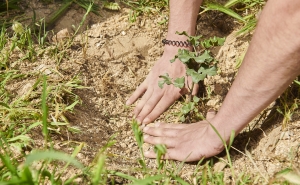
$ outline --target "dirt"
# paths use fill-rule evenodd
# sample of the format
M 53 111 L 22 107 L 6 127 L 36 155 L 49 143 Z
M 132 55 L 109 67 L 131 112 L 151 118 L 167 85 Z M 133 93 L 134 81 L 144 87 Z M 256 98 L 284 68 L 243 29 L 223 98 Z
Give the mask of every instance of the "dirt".
M 93 160 L 97 153 L 109 140 L 113 135 L 116 142 L 112 147 L 108 148 L 107 169 L 120 170 L 131 175 L 139 175 L 134 168 L 139 166 L 137 160 L 140 156 L 131 127 L 131 113 L 134 106 L 126 107 L 125 102 L 138 85 L 143 81 L 153 65 L 162 54 L 163 50 L 161 41 L 167 33 L 166 25 L 157 24 L 169 14 L 165 11 L 149 16 L 140 16 L 135 23 L 129 23 L 128 18 L 129 9 L 122 6 L 120 11 L 111 11 L 101 10 L 101 17 L 90 14 L 87 19 L 85 26 L 90 27 L 74 40 L 80 47 L 72 49 L 68 59 L 63 60 L 60 66 L 61 73 L 66 76 L 79 75 L 87 89 L 75 91 L 80 97 L 83 103 L 75 107 L 75 111 L 66 115 L 71 124 L 82 131 L 78 134 L 69 134 L 55 136 L 58 149 L 67 149 L 72 145 L 61 144 L 67 142 L 84 142 L 85 146 L 77 157 L 82 163 L 89 164 Z M 251 175 L 261 173 L 262 177 L 272 178 L 276 172 L 289 167 L 299 168 L 299 144 L 300 120 L 295 116 L 284 130 L 282 126 L 282 118 L 275 110 L 262 113 L 262 119 L 259 119 L 260 115 L 249 124 L 240 135 L 236 137 L 233 146 L 236 150 L 231 150 L 233 165 L 237 173 L 244 172 Z M 237 73 L 237 63 L 245 52 L 252 36 L 237 37 L 235 33 L 240 27 L 234 20 L 221 13 L 210 12 L 199 16 L 197 23 L 197 33 L 207 37 L 213 36 L 226 37 L 226 42 L 222 47 L 216 48 L 213 52 L 219 61 L 218 66 L 220 70 L 218 74 L 205 80 L 204 84 L 212 89 L 211 98 L 205 105 L 204 112 L 210 108 L 219 109 Z M 84 13 L 82 9 L 76 8 L 69 11 L 55 26 L 54 32 L 67 28 L 71 34 L 73 25 L 78 25 Z M 172 123 L 179 119 L 171 113 L 179 111 L 180 102 L 178 102 L 157 119 Z M 221 162 L 216 162 L 214 171 L 225 171 L 226 179 L 229 183 L 230 169 Z M 195 164 L 184 164 L 181 176 L 188 178 L 195 168 Z M 151 168 L 156 169 L 155 160 L 146 159 L 147 165 Z M 45 65 L 54 65 L 51 60 L 46 60 Z M 217 157 L 225 159 L 224 152 Z M 276 101 L 269 108 L 276 106 Z M 37 67 L 32 64 L 31 68 Z

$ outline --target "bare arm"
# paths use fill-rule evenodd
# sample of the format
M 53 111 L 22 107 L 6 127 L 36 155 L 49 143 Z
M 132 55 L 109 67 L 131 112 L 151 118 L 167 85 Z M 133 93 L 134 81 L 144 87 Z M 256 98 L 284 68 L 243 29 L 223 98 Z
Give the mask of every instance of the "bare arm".
M 300 41 L 299 37 L 300 31 L 300 1 L 288 1 L 270 0 L 267 4 L 263 11 L 255 34 L 253 37 L 251 45 L 248 50 L 242 65 L 234 82 L 219 112 L 215 118 L 216 126 L 225 133 L 229 133 L 229 129 L 239 132 L 258 114 L 280 95 L 296 77 L 300 71 Z
M 280 95 L 296 77 L 300 72 L 300 1 L 287 0 L 283 1 L 277 0 L 269 0 L 262 13 L 255 33 L 242 65 L 235 80 L 226 97 L 221 108 L 215 117 L 208 119 L 217 129 L 223 138 L 228 141 L 232 130 L 238 133 L 258 114 Z M 143 131 L 147 134 L 144 141 L 153 144 L 161 143 L 166 145 L 168 149 L 166 158 L 180 160 L 192 161 L 215 155 L 221 152 L 223 147 L 222 143 L 207 121 L 191 124 L 157 124 L 155 128 L 145 127 Z M 152 151 L 144 154 L 148 157 L 154 158 L 155 154 Z M 189 159 L 185 159 L 189 154 Z
M 128 100 L 125 104 L 129 105 L 135 102 L 138 98 L 142 96 L 141 100 L 138 103 L 134 110 L 134 114 L 140 123 L 147 124 L 156 119 L 161 114 L 181 96 L 181 90 L 173 86 L 167 86 L 166 84 L 162 90 L 158 86 L 159 76 L 168 73 L 170 77 L 175 78 L 185 76 L 186 71 L 184 65 L 178 60 L 171 64 L 170 61 L 177 54 L 179 47 L 166 45 L 164 48 L 164 52 L 162 57 L 157 61 L 149 74 L 145 80 L 135 91 Z M 181 41 L 185 41 L 188 39 L 186 37 L 175 34 L 177 30 L 180 32 L 185 31 L 191 35 L 195 35 L 196 20 L 202 0 L 182 0 L 178 1 L 174 0 L 170 0 L 170 16 L 167 35 L 166 39 L 170 40 Z

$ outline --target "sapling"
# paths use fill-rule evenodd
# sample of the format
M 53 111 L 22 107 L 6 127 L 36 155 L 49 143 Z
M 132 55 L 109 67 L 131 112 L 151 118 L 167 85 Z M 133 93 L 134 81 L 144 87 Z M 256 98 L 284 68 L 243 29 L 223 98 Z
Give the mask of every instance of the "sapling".
M 175 32 L 180 35 L 184 35 L 188 37 L 187 41 L 188 41 L 193 49 L 193 51 L 186 49 L 179 49 L 177 54 L 174 58 L 169 61 L 172 63 L 178 58 L 186 67 L 186 76 L 180 77 L 174 79 L 167 74 L 161 75 L 162 80 L 158 82 L 158 86 L 162 89 L 164 85 L 173 85 L 181 89 L 184 88 L 186 80 L 189 76 L 192 81 L 187 83 L 187 97 L 185 103 L 181 109 L 180 120 L 185 122 L 185 115 L 193 111 L 195 112 L 197 117 L 203 119 L 203 116 L 198 111 L 195 107 L 200 99 L 192 95 L 193 89 L 195 84 L 197 84 L 202 81 L 208 76 L 213 76 L 217 74 L 217 68 L 216 64 L 217 62 L 211 55 L 209 49 L 214 46 L 219 46 L 224 44 L 225 38 L 221 38 L 215 37 L 204 40 L 200 40 L 202 36 L 190 36 L 185 32 Z

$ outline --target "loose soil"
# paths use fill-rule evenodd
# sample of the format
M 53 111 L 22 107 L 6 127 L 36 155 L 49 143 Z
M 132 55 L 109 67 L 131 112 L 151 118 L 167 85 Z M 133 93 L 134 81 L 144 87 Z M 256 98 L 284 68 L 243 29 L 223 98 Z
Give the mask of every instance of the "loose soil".
M 71 151 L 73 143 L 84 142 L 85 146 L 77 157 L 82 162 L 86 164 L 91 163 L 97 153 L 109 140 L 113 135 L 116 143 L 107 150 L 107 169 L 122 171 L 131 175 L 140 175 L 134 168 L 139 166 L 137 160 L 140 155 L 131 127 L 131 113 L 134 106 L 126 107 L 125 102 L 138 85 L 144 80 L 154 64 L 162 54 L 163 48 L 161 41 L 167 33 L 166 25 L 157 24 L 168 16 L 167 11 L 163 11 L 158 14 L 140 16 L 135 23 L 129 23 L 128 18 L 129 9 L 122 6 L 120 11 L 111 11 L 101 10 L 101 16 L 89 15 L 85 23 L 88 30 L 82 32 L 75 40 L 77 47 L 73 47 L 68 58 L 63 59 L 58 70 L 66 77 L 78 74 L 87 88 L 74 92 L 81 97 L 82 103 L 76 106 L 74 112 L 66 115 L 71 125 L 78 128 L 82 131 L 77 134 L 67 133 L 59 135 L 53 134 L 56 149 Z M 236 173 L 244 172 L 255 176 L 259 173 L 266 178 L 272 178 L 275 173 L 285 168 L 292 167 L 299 169 L 299 144 L 300 120 L 296 111 L 286 127 L 282 129 L 282 118 L 273 107 L 279 104 L 275 101 L 270 107 L 249 124 L 240 135 L 236 137 L 233 146 L 236 150 L 231 150 L 231 156 Z M 251 36 L 237 37 L 235 33 L 240 26 L 234 20 L 219 12 L 209 12 L 200 16 L 197 21 L 197 33 L 207 38 L 213 36 L 226 37 L 226 42 L 222 47 L 216 48 L 213 52 L 219 62 L 218 66 L 220 70 L 218 74 L 205 80 L 204 85 L 211 88 L 211 98 L 198 108 L 205 114 L 209 108 L 219 109 L 232 83 L 237 72 L 236 66 L 248 47 Z M 71 33 L 73 24 L 78 25 L 84 13 L 81 8 L 75 8 L 68 11 L 65 16 L 54 25 L 54 33 L 66 28 Z M 179 111 L 180 105 L 180 100 L 156 120 L 172 123 L 178 122 L 178 118 L 175 113 Z M 50 68 L 56 64 L 48 58 L 34 64 L 27 65 L 23 70 L 34 70 L 43 63 Z M 230 182 L 230 169 L 222 162 L 217 162 L 214 166 L 214 171 L 225 171 L 226 181 Z M 187 178 L 192 174 L 195 167 L 194 163 L 184 164 L 180 175 Z M 151 168 L 156 169 L 155 160 L 146 159 L 147 165 Z M 225 154 L 223 153 L 216 157 L 225 159 Z M 150 148 L 145 143 L 145 149 Z M 35 136 L 36 141 L 40 138 Z

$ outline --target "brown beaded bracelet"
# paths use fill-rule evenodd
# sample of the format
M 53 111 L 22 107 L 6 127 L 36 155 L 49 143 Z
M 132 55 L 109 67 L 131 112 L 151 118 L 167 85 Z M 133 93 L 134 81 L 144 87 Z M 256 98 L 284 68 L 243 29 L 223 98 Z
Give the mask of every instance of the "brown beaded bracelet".
M 167 45 L 166 44 L 168 45 L 180 47 L 189 47 L 192 45 L 187 41 L 175 41 L 164 39 L 162 41 L 163 45 Z

